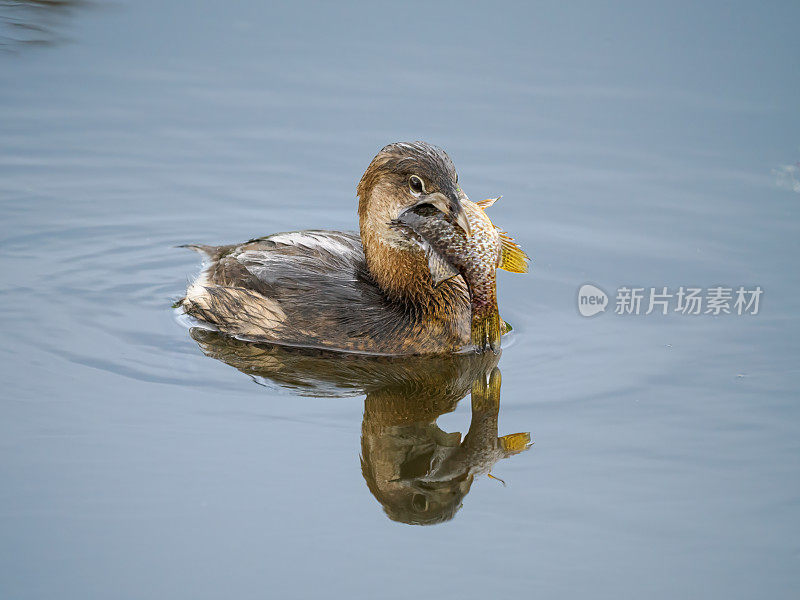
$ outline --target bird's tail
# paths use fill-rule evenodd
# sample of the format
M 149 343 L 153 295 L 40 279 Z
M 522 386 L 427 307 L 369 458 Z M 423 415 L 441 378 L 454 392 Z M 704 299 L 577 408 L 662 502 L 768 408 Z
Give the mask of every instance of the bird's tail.
M 217 250 L 216 246 L 207 245 L 199 244 L 183 244 L 175 246 L 177 248 L 184 248 L 192 250 L 197 252 L 202 255 L 205 259 L 209 260 L 213 258 Z

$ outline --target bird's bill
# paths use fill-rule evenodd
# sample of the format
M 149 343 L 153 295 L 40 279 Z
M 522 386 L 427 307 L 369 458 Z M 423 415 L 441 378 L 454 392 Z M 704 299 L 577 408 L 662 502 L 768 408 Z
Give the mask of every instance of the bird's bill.
M 450 216 L 461 229 L 462 229 L 468 238 L 471 234 L 470 224 L 463 206 L 459 200 L 455 199 L 449 198 L 440 192 L 436 192 L 428 195 L 421 196 L 418 201 L 414 206 L 418 206 L 422 204 L 429 204 L 433 206 L 443 213 Z

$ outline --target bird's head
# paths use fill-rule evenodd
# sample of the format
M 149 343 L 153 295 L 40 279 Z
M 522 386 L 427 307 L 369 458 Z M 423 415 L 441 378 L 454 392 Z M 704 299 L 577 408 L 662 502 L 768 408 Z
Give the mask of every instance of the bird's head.
M 373 159 L 358 184 L 360 231 L 368 267 L 379 286 L 392 297 L 423 298 L 433 293 L 431 279 L 424 253 L 417 244 L 391 225 L 403 212 L 422 204 L 429 204 L 443 213 L 470 236 L 470 227 L 462 202 L 468 199 L 458 184 L 458 178 L 453 162 L 444 150 L 422 141 L 396 143 L 385 146 Z
M 391 222 L 399 217 L 405 210 L 421 204 L 430 204 L 446 215 L 469 235 L 470 226 L 461 203 L 466 196 L 458 185 L 458 177 L 452 161 L 445 151 L 428 143 L 418 142 L 401 142 L 387 145 L 375 156 L 358 184 L 359 213 L 362 236 L 366 233 L 378 236 L 381 242 L 396 247 L 406 247 L 410 245 L 409 241 L 390 226 Z

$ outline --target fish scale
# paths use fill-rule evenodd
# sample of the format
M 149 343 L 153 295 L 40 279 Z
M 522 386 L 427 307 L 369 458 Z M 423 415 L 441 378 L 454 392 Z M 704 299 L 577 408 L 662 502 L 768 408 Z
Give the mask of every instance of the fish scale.
M 470 225 L 471 234 L 468 238 L 462 228 L 451 221 L 448 216 L 429 204 L 422 204 L 405 211 L 392 224 L 419 244 L 426 252 L 434 286 L 461 273 L 469 289 L 472 309 L 471 341 L 478 351 L 490 349 L 495 353 L 499 352 L 501 333 L 496 291 L 496 268 L 516 272 L 527 272 L 528 255 L 509 237 L 496 228 L 480 205 L 467 200 L 462 200 L 462 205 Z M 490 206 L 494 201 L 487 200 L 482 205 Z

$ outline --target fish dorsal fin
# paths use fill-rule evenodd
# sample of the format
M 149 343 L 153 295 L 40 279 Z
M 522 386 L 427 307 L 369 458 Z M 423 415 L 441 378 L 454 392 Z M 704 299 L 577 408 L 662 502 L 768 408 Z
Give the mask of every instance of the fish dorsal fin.
M 440 254 L 430 249 L 427 253 L 428 263 L 434 286 L 437 286 L 443 282 L 458 275 L 459 273 L 455 268 L 442 258 Z
M 505 232 L 498 230 L 501 243 L 501 250 L 498 264 L 498 268 L 511 272 L 518 273 L 524 273 L 528 272 L 528 262 L 530 259 L 521 247 Z
M 495 198 L 490 198 L 476 202 L 476 203 L 481 209 L 485 210 L 493 205 L 494 203 L 502 198 L 502 196 L 499 196 Z

